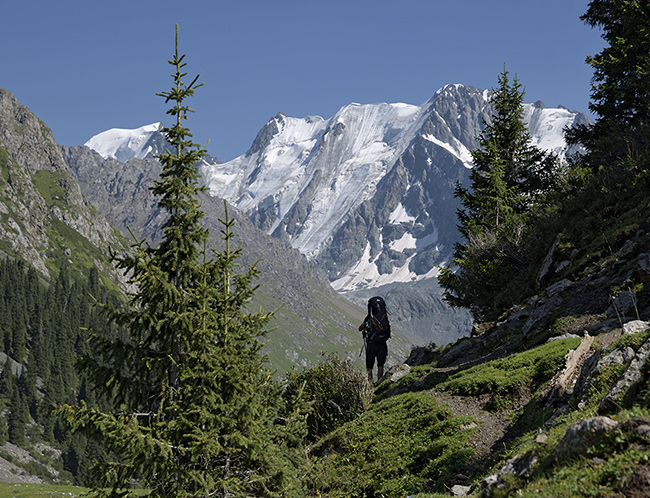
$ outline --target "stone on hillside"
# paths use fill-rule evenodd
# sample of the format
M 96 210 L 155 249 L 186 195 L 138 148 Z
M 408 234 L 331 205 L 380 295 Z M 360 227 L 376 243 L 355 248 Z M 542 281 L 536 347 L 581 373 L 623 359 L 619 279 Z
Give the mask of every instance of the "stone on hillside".
M 650 323 L 643 321 L 639 320 L 635 320 L 624 324 L 623 329 L 623 334 L 634 334 L 646 331 L 646 330 L 650 329 Z
M 650 354 L 650 338 L 637 350 L 636 354 L 623 374 L 610 390 L 601 403 L 599 407 L 599 412 L 606 412 L 620 405 L 629 390 L 642 379 L 643 375 L 642 371 L 647 359 Z
M 566 260 L 559 263 L 558 264 L 555 270 L 556 273 L 560 273 L 566 269 L 571 265 L 571 262 L 567 260 Z
M 642 281 L 646 281 L 650 279 L 650 253 L 644 253 L 639 255 L 637 265 L 637 270 Z
M 608 417 L 602 416 L 598 416 L 582 420 L 572 425 L 567 431 L 554 450 L 555 457 L 569 457 L 578 455 L 584 453 L 587 449 L 596 445 L 600 442 L 617 427 L 618 423 Z
M 633 241 L 628 239 L 621 248 L 616 254 L 617 259 L 618 258 L 625 258 L 632 254 L 636 249 L 636 245 Z
M 627 317 L 629 312 L 635 308 L 636 308 L 637 302 L 635 292 L 623 291 L 618 294 L 611 306 L 607 310 L 606 314 L 608 319 Z
M 460 497 L 466 496 L 469 494 L 471 487 L 467 486 L 459 485 L 454 485 L 451 489 L 451 496 Z
M 506 475 L 513 475 L 518 478 L 529 476 L 532 472 L 533 468 L 538 462 L 538 457 L 534 455 L 529 454 L 524 456 L 516 456 L 507 461 L 505 465 L 501 469 L 498 474 L 489 476 L 482 481 L 482 485 L 487 497 L 492 496 L 492 488 L 502 489 L 504 487 L 503 478 Z
M 555 251 L 560 241 L 560 236 L 558 236 L 549 250 L 543 262 L 536 278 L 536 288 L 541 288 L 544 282 L 548 277 L 550 273 L 550 269 L 552 264 Z
M 562 303 L 562 298 L 557 294 L 554 295 L 542 300 L 540 305 L 534 311 L 526 321 L 522 330 L 525 337 L 529 337 L 534 335 L 547 325 L 552 315 L 557 312 L 558 308 Z
M 411 367 L 405 363 L 391 368 L 385 377 L 392 382 L 395 382 L 401 378 L 405 376 L 411 372 Z
M 567 279 L 563 279 L 548 287 L 546 290 L 549 296 L 561 293 L 575 284 Z
M 433 342 L 429 344 L 424 346 L 417 346 L 413 347 L 405 363 L 411 366 L 417 366 L 425 364 L 427 362 L 427 358 L 436 350 L 437 345 Z

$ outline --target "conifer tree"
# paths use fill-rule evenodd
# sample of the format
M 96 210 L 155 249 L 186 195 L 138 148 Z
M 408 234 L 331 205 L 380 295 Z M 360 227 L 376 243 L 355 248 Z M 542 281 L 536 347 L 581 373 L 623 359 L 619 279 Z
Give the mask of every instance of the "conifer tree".
M 604 166 L 608 175 L 615 174 L 628 181 L 630 174 L 621 167 L 648 163 L 648 153 L 650 149 L 650 6 L 648 2 L 636 0 L 591 0 L 586 12 L 581 18 L 588 26 L 602 29 L 602 37 L 608 45 L 598 54 L 587 57 L 587 63 L 595 69 L 592 80 L 590 109 L 596 117 L 595 124 L 579 126 L 567 132 L 568 143 L 581 144 L 587 149 L 582 162 L 595 171 Z
M 478 137 L 479 147 L 472 152 L 473 166 L 470 176 L 470 189 L 457 184 L 455 194 L 463 207 L 458 211 L 459 229 L 464 241 L 455 245 L 453 264 L 456 268 L 443 268 L 439 279 L 445 290 L 444 297 L 450 304 L 469 308 L 476 318 L 489 318 L 493 312 L 508 304 L 496 298 L 506 290 L 511 277 L 527 263 L 528 256 L 523 246 L 523 237 L 532 209 L 547 194 L 553 190 L 557 163 L 556 157 L 542 151 L 533 145 L 523 120 L 523 88 L 516 77 L 511 81 L 505 67 L 498 79 L 498 86 L 493 90 L 492 101 L 494 113 Z
M 176 122 L 163 130 L 172 148 L 159 157 L 164 169 L 153 190 L 169 215 L 161 244 L 156 248 L 136 241 L 134 255 L 117 259 L 137 288 L 126 309 L 102 305 L 108 319 L 128 332 L 109 336 L 92 335 L 95 355 L 84 358 L 81 365 L 98 387 L 112 399 L 117 411 L 107 412 L 85 405 L 60 407 L 59 412 L 75 431 L 82 431 L 100 440 L 117 458 L 101 463 L 101 476 L 113 486 L 112 495 L 131 496 L 129 488 L 135 481 L 153 497 L 228 496 L 291 496 L 294 483 L 286 459 L 276 443 L 274 425 L 281 393 L 265 366 L 258 341 L 271 314 L 245 312 L 244 306 L 252 298 L 257 271 L 252 267 L 242 273 L 234 272 L 240 249 L 231 248 L 233 222 L 227 214 L 222 221 L 225 250 L 207 257 L 208 232 L 199 224 L 203 214 L 197 200 L 199 191 L 197 163 L 206 152 L 195 144 L 184 122 L 191 111 L 184 101 L 200 86 L 196 79 L 185 85 L 185 56 L 178 53 L 178 30 L 174 55 L 169 62 L 174 69 L 172 90 L 158 94 L 173 104 L 167 112 Z

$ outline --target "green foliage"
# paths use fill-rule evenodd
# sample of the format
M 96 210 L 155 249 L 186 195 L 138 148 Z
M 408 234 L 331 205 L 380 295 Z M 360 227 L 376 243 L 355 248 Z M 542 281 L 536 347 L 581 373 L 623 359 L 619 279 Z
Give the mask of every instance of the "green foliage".
M 441 269 L 440 282 L 445 289 L 444 297 L 451 305 L 467 307 L 477 319 L 493 319 L 504 308 L 510 307 L 521 293 L 522 284 L 526 282 L 524 270 L 530 262 L 530 254 L 526 246 L 526 236 L 531 215 L 556 187 L 557 159 L 534 146 L 523 122 L 523 90 L 517 78 L 511 82 L 505 69 L 500 76 L 492 100 L 495 110 L 491 123 L 487 123 L 478 139 L 479 147 L 472 152 L 473 166 L 470 176 L 471 185 L 469 189 L 457 184 L 455 196 L 461 200 L 462 209 L 458 211 L 459 229 L 465 241 L 455 245 L 453 266 Z
M 184 55 L 179 55 L 177 37 L 175 54 L 169 62 L 174 69 L 172 90 L 158 94 L 173 104 L 167 112 L 175 118 L 175 125 L 163 130 L 172 149 L 159 157 L 164 169 L 153 189 L 168 214 L 161 243 L 156 249 L 136 241 L 133 255 L 117 259 L 119 266 L 127 271 L 136 289 L 126 308 L 100 304 L 109 321 L 126 331 L 107 335 L 91 333 L 92 354 L 84 356 L 79 366 L 89 375 L 93 385 L 110 399 L 115 410 L 102 410 L 81 401 L 77 406 L 63 405 L 57 409 L 74 433 L 87 434 L 118 458 L 105 458 L 97 465 L 94 486 L 111 485 L 110 493 L 96 487 L 94 495 L 135 495 L 130 488 L 137 483 L 153 497 L 226 496 L 293 496 L 297 491 L 296 472 L 277 440 L 285 431 L 275 425 L 282 408 L 280 388 L 272 381 L 258 342 L 271 315 L 245 311 L 255 290 L 252 283 L 258 272 L 252 267 L 242 273 L 233 272 L 241 249 L 231 249 L 233 221 L 227 216 L 222 220 L 225 249 L 208 257 L 206 246 L 209 234 L 200 224 L 203 214 L 196 196 L 204 189 L 199 186 L 197 163 L 206 152 L 194 144 L 184 122 L 191 110 L 184 102 L 197 89 L 196 78 L 187 86 L 183 81 Z
M 5 148 L 0 147 L 0 177 L 4 182 L 8 182 L 10 178 L 9 161 L 9 155 Z
M 67 184 L 70 180 L 68 173 L 60 171 L 40 170 L 32 174 L 32 179 L 35 186 L 48 206 L 53 206 L 66 207 L 65 200 L 67 196 Z
M 307 478 L 312 482 L 311 496 L 358 498 L 372 496 L 405 496 L 427 489 L 431 491 L 442 491 L 449 480 L 457 471 L 465 466 L 473 452 L 466 444 L 472 432 L 468 425 L 472 422 L 471 417 L 454 417 L 448 407 L 439 405 L 434 398 L 425 395 L 407 394 L 388 399 L 373 405 L 363 416 L 339 428 L 319 442 L 312 451 L 313 465 Z
M 367 375 L 355 368 L 352 362 L 348 359 L 342 360 L 335 354 L 328 354 L 315 366 L 298 371 L 291 371 L 287 376 L 286 395 L 294 396 L 301 392 L 303 397 L 312 404 L 312 410 L 307 420 L 309 439 L 315 440 L 325 435 L 341 425 L 362 415 L 366 410 L 372 398 L 372 389 L 367 380 Z
M 636 0 L 623 0 L 615 2 L 604 0 L 592 0 L 581 19 L 592 28 L 599 28 L 607 45 L 599 54 L 587 57 L 587 62 L 593 69 L 590 109 L 597 117 L 593 126 L 581 126 L 568 134 L 569 142 L 580 143 L 587 148 L 587 155 L 582 161 L 595 171 L 602 167 L 609 176 L 617 181 L 626 181 L 625 176 L 639 174 L 638 168 L 646 170 L 650 139 L 650 84 L 648 76 L 650 72 L 650 9 L 647 3 Z M 640 159 L 644 165 L 639 164 Z
M 440 383 L 438 387 L 457 394 L 474 396 L 489 393 L 494 397 L 490 408 L 497 411 L 504 408 L 504 403 L 521 393 L 521 389 L 539 385 L 552 377 L 563 364 L 564 358 L 568 351 L 575 348 L 580 343 L 580 339 L 566 339 L 553 341 L 533 349 L 488 362 L 450 375 L 448 379 Z

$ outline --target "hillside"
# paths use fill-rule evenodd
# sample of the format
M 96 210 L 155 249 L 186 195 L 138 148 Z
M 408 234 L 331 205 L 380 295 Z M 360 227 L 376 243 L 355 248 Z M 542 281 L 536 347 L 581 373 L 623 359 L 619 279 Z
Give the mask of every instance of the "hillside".
M 318 360 L 321 351 L 337 351 L 347 356 L 356 357 L 361 344 L 357 328 L 364 315 L 362 306 L 358 307 L 339 296 L 331 288 L 323 272 L 286 242 L 269 236 L 257 228 L 235 208 L 229 207 L 229 214 L 235 218 L 235 243 L 243 246 L 241 266 L 254 265 L 262 272 L 253 306 L 261 306 L 266 310 L 278 309 L 273 325 L 274 329 L 267 337 L 267 349 L 273 365 L 280 371 L 286 371 L 294 366 L 312 364 Z M 130 231 L 140 240 L 145 240 L 154 246 L 158 244 L 161 236 L 160 228 L 165 219 L 150 188 L 160 175 L 161 167 L 157 160 L 132 158 L 125 162 L 110 158 L 105 159 L 96 152 L 84 146 L 62 148 L 64 158 L 86 198 L 116 227 L 127 237 Z M 199 200 L 205 213 L 204 224 L 211 232 L 210 246 L 218 251 L 222 247 L 220 219 L 224 217 L 223 200 L 207 195 L 201 195 Z M 402 334 L 395 342 L 395 353 L 403 356 L 412 342 Z
M 86 147 L 68 148 L 59 146 L 49 128 L 7 91 L 0 89 L 0 166 L 2 170 L 0 194 L 0 254 L 26 261 L 46 279 L 55 278 L 61 269 L 70 265 L 79 277 L 84 278 L 92 267 L 98 268 L 105 284 L 124 287 L 124 278 L 110 263 L 110 250 L 117 252 L 128 251 L 132 240 L 129 229 L 140 239 L 156 245 L 160 236 L 159 229 L 164 219 L 149 188 L 160 173 L 160 165 L 153 159 L 134 159 L 127 164 L 113 159 L 106 160 Z M 336 295 L 321 272 L 287 244 L 267 236 L 232 208 L 230 213 L 237 218 L 236 241 L 246 246 L 242 265 L 257 264 L 262 276 L 256 304 L 269 311 L 278 308 L 273 330 L 267 337 L 267 350 L 273 364 L 279 371 L 285 371 L 293 366 L 309 364 L 317 360 L 321 351 L 336 351 L 355 357 L 361 343 L 357 328 L 364 315 L 363 309 Z M 212 246 L 218 250 L 221 241 L 218 219 L 223 216 L 223 201 L 205 195 L 202 200 L 212 232 Z M 409 340 L 405 338 L 395 349 L 403 354 L 408 351 Z
M 553 275 L 535 296 L 526 297 L 519 306 L 505 312 L 498 322 L 477 325 L 472 335 L 444 348 L 415 348 L 405 363 L 392 369 L 376 390 L 375 401 L 366 414 L 322 439 L 314 448 L 314 495 L 355 496 L 363 490 L 369 496 L 441 497 L 446 496 L 650 496 L 650 467 L 646 456 L 650 439 L 650 381 L 647 358 L 650 353 L 650 251 L 650 235 L 644 222 L 634 228 L 620 224 L 630 220 L 624 216 L 610 219 L 600 240 L 585 238 L 583 245 L 572 246 L 567 233 L 566 245 L 553 244 L 542 267 Z M 378 444 L 368 463 L 359 449 Z M 394 432 L 379 435 L 371 429 L 380 422 Z M 423 425 L 425 408 L 437 414 Z M 640 219 L 648 220 L 647 204 Z

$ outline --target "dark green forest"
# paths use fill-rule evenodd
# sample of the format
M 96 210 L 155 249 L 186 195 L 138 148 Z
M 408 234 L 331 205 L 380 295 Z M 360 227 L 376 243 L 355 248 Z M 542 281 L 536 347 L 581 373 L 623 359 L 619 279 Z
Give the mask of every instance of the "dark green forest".
M 37 271 L 20 261 L 5 259 L 0 262 L 0 316 L 3 339 L 0 345 L 4 366 L 0 375 L 0 396 L 4 418 L 0 419 L 0 443 L 10 442 L 18 446 L 41 442 L 53 445 L 63 451 L 59 470 L 69 475 L 76 482 L 83 482 L 89 463 L 97 456 L 84 437 L 74 436 L 64 430 L 59 419 L 53 415 L 52 409 L 57 405 L 84 401 L 94 404 L 101 404 L 94 391 L 88 388 L 87 378 L 75 366 L 76 359 L 88 350 L 86 330 L 109 336 L 113 328 L 101 314 L 96 302 L 117 304 L 122 299 L 116 291 L 109 290 L 101 283 L 98 271 L 92 268 L 85 279 L 74 277 L 72 272 L 62 269 L 51 283 L 45 282 Z M 41 470 L 46 478 L 48 474 L 43 466 Z

